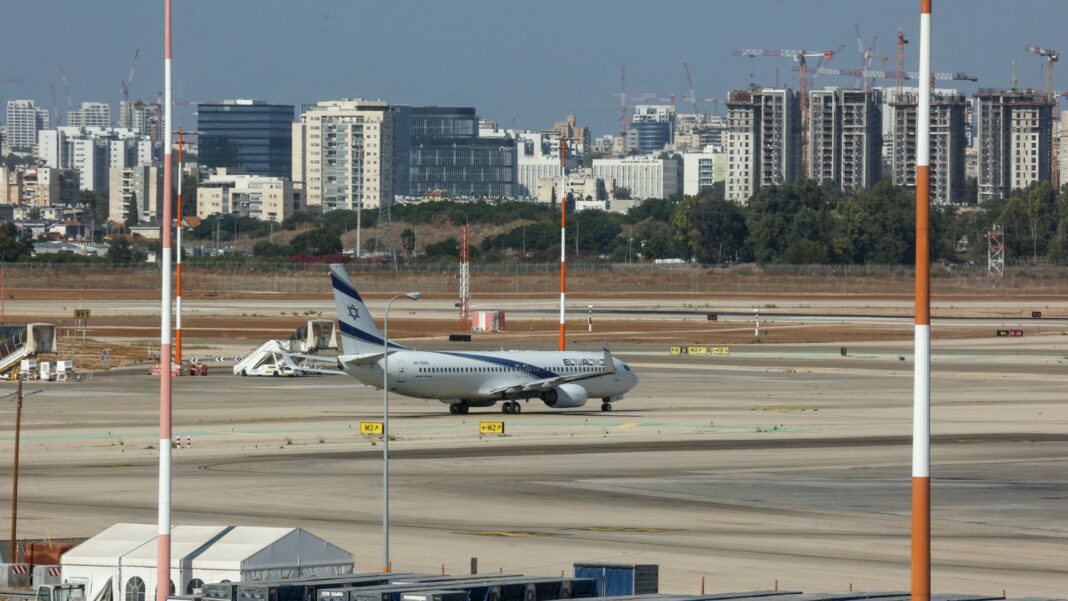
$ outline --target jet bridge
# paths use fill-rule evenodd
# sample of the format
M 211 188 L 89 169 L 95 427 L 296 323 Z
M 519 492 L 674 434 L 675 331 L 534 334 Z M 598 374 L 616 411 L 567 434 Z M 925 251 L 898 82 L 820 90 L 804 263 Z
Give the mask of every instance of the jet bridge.
M 235 363 L 233 370 L 234 375 L 251 376 L 299 376 L 308 374 L 303 368 L 308 360 L 295 355 L 306 354 L 313 354 L 324 350 L 337 349 L 337 333 L 333 320 L 309 320 L 296 329 L 288 338 L 267 340 Z

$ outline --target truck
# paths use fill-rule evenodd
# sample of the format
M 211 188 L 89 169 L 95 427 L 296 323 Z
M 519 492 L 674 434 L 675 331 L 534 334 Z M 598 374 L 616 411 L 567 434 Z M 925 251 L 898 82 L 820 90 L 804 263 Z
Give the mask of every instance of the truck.
M 85 585 L 81 583 L 59 583 L 55 584 L 40 584 L 35 589 L 21 590 L 0 590 L 0 597 L 4 597 L 21 600 L 44 601 L 85 601 Z

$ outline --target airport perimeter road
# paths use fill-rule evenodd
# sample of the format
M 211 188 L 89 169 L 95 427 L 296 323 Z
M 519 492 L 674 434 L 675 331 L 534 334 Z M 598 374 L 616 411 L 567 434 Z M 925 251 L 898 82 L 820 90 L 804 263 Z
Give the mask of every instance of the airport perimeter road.
M 908 344 L 861 344 L 844 359 L 826 345 L 735 346 L 730 357 L 671 357 L 658 347 L 618 349 L 642 377 L 639 387 L 611 413 L 577 410 L 554 413 L 532 401 L 518 417 L 490 411 L 455 417 L 441 403 L 394 398 L 392 552 L 397 570 L 464 572 L 474 555 L 483 570 L 554 574 L 581 560 L 660 563 L 662 591 L 696 593 L 703 575 L 711 591 L 782 587 L 805 590 L 888 590 L 908 588 L 911 368 Z M 1060 335 L 998 347 L 988 340 L 936 344 L 933 395 L 933 581 L 936 589 L 1017 596 L 1063 596 L 1068 554 L 1068 350 Z M 217 366 L 208 378 L 183 377 L 175 383 L 175 434 L 191 437 L 191 447 L 175 450 L 174 522 L 303 526 L 355 552 L 359 571 L 379 569 L 381 445 L 359 436 L 359 422 L 378 417 L 380 393 L 342 377 L 240 378 Z M 156 380 L 137 371 L 103 373 L 85 384 L 30 384 L 24 411 L 19 533 L 26 536 L 88 536 L 117 521 L 156 521 Z M 0 470 L 9 469 L 13 403 L 0 403 Z M 506 421 L 506 438 L 479 438 L 479 420 Z M 0 506 L 10 502 L 10 487 L 1 486 Z

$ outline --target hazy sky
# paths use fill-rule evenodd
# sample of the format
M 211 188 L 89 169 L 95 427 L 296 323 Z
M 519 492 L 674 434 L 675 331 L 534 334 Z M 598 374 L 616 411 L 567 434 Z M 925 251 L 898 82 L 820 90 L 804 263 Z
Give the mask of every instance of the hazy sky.
M 628 93 L 685 94 L 684 60 L 690 64 L 698 97 L 722 97 L 726 91 L 753 83 L 773 85 L 777 66 L 783 83 L 798 86 L 790 60 L 732 58 L 733 48 L 800 48 L 818 51 L 846 46 L 831 66 L 857 68 L 859 61 L 853 26 L 859 23 L 866 45 L 878 35 L 877 55 L 888 55 L 893 70 L 897 27 L 914 42 L 907 47 L 907 68 L 916 70 L 918 43 L 918 0 L 386 0 L 174 0 L 174 98 L 194 100 L 250 97 L 295 104 L 336 97 L 382 98 L 397 103 L 477 106 L 480 114 L 505 126 L 545 128 L 571 111 L 598 134 L 616 132 L 620 65 L 626 65 Z M 58 65 L 67 69 L 72 100 L 107 100 L 116 116 L 121 84 L 136 48 L 141 50 L 130 96 L 149 98 L 162 88 L 162 0 L 34 0 L 3 3 L 4 34 L 0 37 L 0 79 L 21 78 L 21 84 L 0 84 L 0 100 L 29 97 L 51 108 L 50 84 L 54 85 L 61 110 L 67 107 Z M 977 75 L 983 88 L 1008 86 L 1012 59 L 1016 59 L 1021 86 L 1044 87 L 1043 60 L 1022 50 L 1028 44 L 1068 51 L 1063 32 L 1068 20 L 1067 0 L 935 0 L 934 69 Z M 1068 63 L 1059 63 L 1055 87 L 1068 89 Z M 178 107 L 176 117 L 187 129 L 195 125 L 191 109 Z M 821 76 L 816 85 L 850 85 L 855 80 Z M 975 84 L 957 86 L 971 92 Z

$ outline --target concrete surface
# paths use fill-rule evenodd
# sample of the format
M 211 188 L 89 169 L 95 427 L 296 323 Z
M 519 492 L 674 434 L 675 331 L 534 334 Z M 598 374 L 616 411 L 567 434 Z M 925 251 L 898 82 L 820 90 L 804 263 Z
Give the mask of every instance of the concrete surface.
M 475 410 L 467 416 L 449 415 L 444 404 L 392 397 L 392 557 L 395 570 L 463 572 L 474 555 L 484 570 L 554 574 L 581 560 L 660 563 L 662 591 L 696 593 L 703 575 L 709 590 L 763 589 L 778 584 L 797 590 L 889 590 L 908 588 L 910 450 L 912 375 L 909 343 L 850 344 L 850 357 L 840 357 L 836 345 L 732 346 L 730 357 L 670 357 L 661 345 L 615 349 L 643 378 L 637 389 L 609 415 L 595 409 L 552 412 L 535 400 L 518 416 Z M 933 588 L 1015 596 L 1065 596 L 1068 567 L 1068 336 L 935 342 L 933 384 Z M 381 444 L 359 436 L 359 422 L 381 417 L 381 392 L 342 377 L 246 378 L 232 376 L 225 364 L 212 364 L 209 377 L 181 377 L 174 385 L 174 434 L 192 437 L 192 447 L 175 449 L 174 522 L 302 526 L 356 553 L 358 570 L 380 569 Z M 139 369 L 98 373 L 88 384 L 28 383 L 23 425 L 19 534 L 23 536 L 88 536 L 118 520 L 155 522 L 158 381 Z M 0 402 L 1 507 L 9 504 L 13 402 Z M 479 438 L 478 421 L 506 420 L 508 437 Z M 245 343 L 196 341 L 204 353 L 239 354 Z M 13 383 L 1 383 L 0 394 L 13 392 Z

